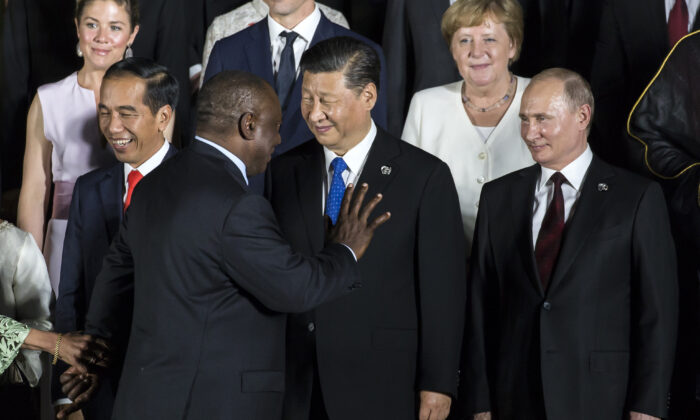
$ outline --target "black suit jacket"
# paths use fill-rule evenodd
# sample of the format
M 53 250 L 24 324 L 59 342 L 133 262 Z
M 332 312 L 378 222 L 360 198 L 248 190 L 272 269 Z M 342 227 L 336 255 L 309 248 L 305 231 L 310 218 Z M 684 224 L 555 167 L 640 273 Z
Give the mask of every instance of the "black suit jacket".
M 604 6 L 600 26 L 600 31 L 592 70 L 591 81 L 596 100 L 596 110 L 591 141 L 591 146 L 596 153 L 611 163 L 639 168 L 641 160 L 640 147 L 626 136 L 625 125 L 628 115 L 636 101 L 652 78 L 670 49 L 664 3 L 660 0 L 608 0 Z M 693 30 L 700 29 L 700 16 L 696 14 Z
M 398 138 L 403 130 L 406 114 L 413 94 L 421 90 L 453 82 L 459 80 L 460 76 L 447 44 L 442 37 L 440 27 L 442 16 L 450 5 L 449 0 L 388 0 L 382 43 L 387 57 L 387 72 L 390 76 L 388 83 L 388 95 L 392 99 L 388 109 L 389 131 Z
M 127 352 L 113 413 L 115 419 L 157 418 L 162 419 L 225 419 L 238 418 L 268 420 L 280 417 L 284 390 L 285 312 L 301 312 L 359 286 L 357 266 L 350 252 L 343 245 L 331 244 L 312 259 L 295 254 L 281 236 L 269 204 L 263 197 L 248 192 L 240 170 L 227 157 L 209 145 L 195 141 L 189 147 L 158 167 L 136 187 L 131 203 L 96 282 L 87 318 L 87 332 L 110 339 L 122 329 L 133 302 L 133 315 Z
M 372 245 L 359 263 L 363 289 L 303 315 L 290 317 L 288 325 L 288 369 L 284 419 L 308 419 L 314 370 L 318 369 L 326 409 L 331 419 L 408 419 L 416 417 L 417 390 L 428 390 L 455 395 L 465 302 L 465 244 L 456 190 L 448 167 L 440 160 L 396 138 L 379 128 L 358 183 L 369 183 L 368 197 L 381 192 L 384 196 L 371 218 L 385 211 L 391 211 L 391 219 L 375 233 Z M 324 244 L 322 201 L 324 162 L 322 146 L 315 141 L 311 141 L 273 160 L 269 171 L 267 192 L 285 236 L 296 250 L 313 256 Z
M 224 70 L 241 70 L 250 72 L 261 77 L 273 86 L 274 82 L 268 25 L 266 18 L 256 24 L 244 30 L 218 41 L 214 46 L 206 69 L 205 81 Z M 292 92 L 288 98 L 287 108 L 283 110 L 283 119 L 280 131 L 282 143 L 276 147 L 273 156 L 279 155 L 314 137 L 301 115 L 301 95 L 302 75 L 299 76 L 292 88 Z M 377 102 L 372 114 L 379 126 L 386 126 L 386 88 L 386 76 L 384 57 L 381 47 L 360 35 L 331 22 L 323 14 L 311 41 L 311 46 L 325 39 L 340 36 L 348 36 L 359 39 L 373 47 L 379 56 L 381 65 L 380 83 Z M 251 177 L 251 190 L 262 193 L 264 185 L 264 176 Z
M 98 169 L 82 176 L 77 179 L 74 189 L 63 248 L 59 293 L 55 308 L 55 331 L 64 332 L 85 330 L 85 320 L 96 278 L 102 267 L 102 262 L 117 231 L 123 214 L 124 164 L 119 163 L 108 168 Z M 120 366 L 114 366 L 110 380 L 104 381 L 97 395 L 91 399 L 83 410 L 86 419 L 110 419 Z M 68 367 L 62 363 L 52 370 L 52 399 L 66 398 L 60 389 L 59 377 Z M 177 153 L 176 149 L 171 145 L 164 159 L 168 159 Z
M 481 195 L 470 274 L 469 328 L 465 347 L 466 363 L 464 384 L 472 400 L 471 412 L 491 411 L 500 419 L 546 418 L 552 420 L 619 420 L 630 410 L 665 418 L 677 327 L 677 294 L 675 254 L 663 197 L 658 185 L 641 177 L 611 166 L 594 157 L 586 175 L 574 212 L 566 225 L 562 246 L 547 292 L 543 292 L 537 272 L 532 242 L 532 210 L 535 186 L 541 172 L 538 165 L 523 169 L 486 184 Z

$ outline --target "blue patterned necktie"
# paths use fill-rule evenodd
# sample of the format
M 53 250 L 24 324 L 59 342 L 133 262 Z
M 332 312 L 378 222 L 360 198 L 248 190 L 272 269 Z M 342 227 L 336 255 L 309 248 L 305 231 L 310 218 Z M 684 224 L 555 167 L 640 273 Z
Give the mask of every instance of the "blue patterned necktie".
M 335 157 L 331 163 L 331 167 L 333 168 L 333 175 L 325 206 L 325 214 L 329 216 L 334 226 L 337 220 L 341 204 L 345 190 L 345 184 L 341 174 L 348 168 L 344 160 L 340 157 Z
M 279 98 L 282 109 L 286 109 L 286 101 L 296 78 L 296 69 L 293 46 L 298 34 L 292 31 L 290 32 L 285 31 L 280 33 L 281 37 L 286 38 L 286 42 L 281 54 L 280 63 L 275 83 L 275 88 Z

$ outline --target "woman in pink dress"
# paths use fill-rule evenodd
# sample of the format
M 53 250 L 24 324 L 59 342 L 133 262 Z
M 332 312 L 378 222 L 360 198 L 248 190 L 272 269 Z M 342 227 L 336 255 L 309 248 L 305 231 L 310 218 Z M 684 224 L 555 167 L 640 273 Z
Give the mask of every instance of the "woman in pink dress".
M 130 47 L 138 31 L 138 0 L 78 0 L 76 5 L 75 24 L 79 41 L 75 52 L 85 60 L 82 68 L 61 81 L 41 86 L 30 107 L 27 120 L 27 134 L 23 170 L 23 176 L 18 209 L 18 226 L 32 235 L 37 244 L 41 244 L 47 264 L 52 287 L 57 296 L 63 243 L 73 187 L 78 176 L 115 161 L 111 150 L 103 140 L 97 124 L 97 106 L 101 82 L 105 71 L 131 51 Z M 45 217 L 47 213 L 52 182 L 54 186 L 52 213 L 44 237 Z

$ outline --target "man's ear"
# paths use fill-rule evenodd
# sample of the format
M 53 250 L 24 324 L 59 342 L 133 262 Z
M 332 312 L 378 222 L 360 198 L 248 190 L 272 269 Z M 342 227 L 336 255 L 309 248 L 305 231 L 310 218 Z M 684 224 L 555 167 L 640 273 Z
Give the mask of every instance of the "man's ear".
M 239 122 L 239 130 L 241 137 L 245 140 L 255 140 L 255 131 L 256 119 L 253 113 L 247 112 L 240 117 Z
M 156 113 L 156 122 L 159 132 L 165 132 L 171 119 L 173 115 L 173 111 L 170 105 L 165 105 L 159 109 Z
M 360 94 L 360 97 L 365 106 L 367 110 L 372 110 L 377 102 L 377 89 L 375 84 L 370 82 L 363 88 Z

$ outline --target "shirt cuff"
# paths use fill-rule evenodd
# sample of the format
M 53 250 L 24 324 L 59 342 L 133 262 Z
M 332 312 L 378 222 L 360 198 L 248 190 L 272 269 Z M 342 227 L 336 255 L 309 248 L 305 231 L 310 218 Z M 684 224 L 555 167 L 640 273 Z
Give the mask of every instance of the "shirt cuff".
M 72 400 L 68 398 L 62 398 L 54 401 L 53 402 L 53 406 L 67 405 L 72 403 Z
M 351 253 L 355 261 L 356 262 L 357 262 L 357 258 L 355 253 L 354 252 L 348 245 L 341 243 L 341 245 L 345 246 Z

